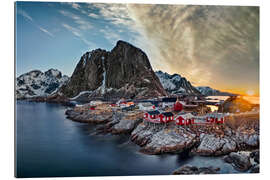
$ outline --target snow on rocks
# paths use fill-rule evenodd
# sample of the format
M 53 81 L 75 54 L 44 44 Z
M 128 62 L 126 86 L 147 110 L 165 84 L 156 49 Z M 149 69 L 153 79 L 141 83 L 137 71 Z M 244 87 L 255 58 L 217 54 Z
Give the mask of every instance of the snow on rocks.
M 201 140 L 200 140 L 201 142 L 197 149 L 195 150 L 196 154 L 203 155 L 211 155 L 217 153 L 218 150 L 222 149 L 222 148 L 225 143 L 225 141 L 218 137 L 213 136 L 215 135 L 210 135 L 206 134 L 208 135 L 203 136 Z
M 191 84 L 186 78 L 182 77 L 178 74 L 175 74 L 171 75 L 165 72 L 160 71 L 156 71 L 155 74 L 156 74 L 165 90 L 170 93 L 175 94 L 187 93 L 188 94 L 200 94 L 200 92 L 194 87 Z
M 196 142 L 195 138 L 196 136 L 195 134 L 185 133 L 186 136 L 183 136 L 182 134 L 172 130 L 171 131 L 165 128 L 158 132 L 154 134 L 153 135 L 150 140 L 150 143 L 149 143 L 140 151 L 149 154 L 153 154 L 172 153 L 178 153 L 183 151 L 192 147 Z
M 91 91 L 83 91 L 81 92 L 77 95 L 74 97 L 70 98 L 70 100 L 76 100 L 80 97 L 84 95 L 89 95 L 93 92 Z
M 57 91 L 58 89 L 69 81 L 69 77 L 65 76 L 67 75 L 62 76 L 62 74 L 59 70 L 55 69 L 50 69 L 44 73 L 38 70 L 34 70 L 27 73 L 23 74 L 17 78 L 16 79 L 16 98 L 19 99 L 29 98 L 38 97 L 45 97 L 51 95 Z

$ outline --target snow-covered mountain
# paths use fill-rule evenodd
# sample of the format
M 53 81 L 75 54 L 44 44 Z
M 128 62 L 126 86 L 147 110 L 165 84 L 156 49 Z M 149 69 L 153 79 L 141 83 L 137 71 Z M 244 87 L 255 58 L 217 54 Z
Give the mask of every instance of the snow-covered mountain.
M 195 87 L 191 85 L 191 84 L 185 77 L 181 77 L 179 74 L 175 74 L 171 75 L 165 72 L 159 71 L 157 71 L 155 72 L 165 90 L 169 93 L 172 94 L 194 94 L 199 95 L 200 93 Z
M 222 92 L 220 91 L 207 86 L 200 86 L 196 87 L 197 89 L 198 90 L 199 90 L 202 95 L 209 96 L 229 96 L 236 95 L 231 93 L 226 92 Z
M 21 75 L 17 78 L 16 79 L 16 98 L 19 99 L 29 98 L 36 97 L 42 97 L 50 95 L 57 91 L 61 86 L 65 84 L 69 81 L 69 77 L 65 75 L 62 76 L 62 74 L 59 70 L 55 69 L 49 69 L 48 71 L 44 72 L 44 73 L 39 70 L 34 70 Z

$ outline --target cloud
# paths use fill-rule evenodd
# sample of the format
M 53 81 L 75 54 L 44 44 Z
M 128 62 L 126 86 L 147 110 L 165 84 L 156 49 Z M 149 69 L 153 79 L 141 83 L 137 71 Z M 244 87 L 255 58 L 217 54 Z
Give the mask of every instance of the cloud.
M 21 15 L 25 18 L 33 22 L 33 18 L 26 12 L 23 10 L 18 10 L 17 13 Z
M 93 13 L 89 13 L 88 16 L 94 18 L 99 18 L 99 16 L 97 14 Z
M 259 15 L 257 7 L 209 6 L 162 5 L 153 5 L 131 4 L 128 7 L 130 17 L 135 21 L 140 33 L 153 45 L 146 50 L 150 52 L 150 58 L 155 69 L 160 68 L 171 73 L 178 73 L 183 75 L 193 82 L 196 82 L 201 85 L 209 85 L 220 88 L 244 86 L 252 86 L 258 89 L 259 69 Z M 155 45 L 155 53 L 150 49 Z
M 77 9 L 77 11 L 80 7 L 80 5 L 76 3 L 71 3 L 72 8 Z
M 51 37 L 54 37 L 54 35 L 46 29 L 42 27 L 36 22 L 34 20 L 27 12 L 21 9 L 20 9 L 16 12 L 21 15 L 26 19 L 33 23 L 34 26 L 38 28 L 38 29 Z
M 77 15 L 68 11 L 62 10 L 58 11 L 63 15 L 72 19 L 72 21 L 73 19 L 75 23 L 78 24 L 78 27 L 83 30 L 88 30 L 93 28 L 92 24 L 88 21 Z
M 99 13 L 103 18 L 107 20 L 111 23 L 117 25 L 122 25 L 129 26 L 134 25 L 134 21 L 130 18 L 129 13 L 129 11 L 126 4 L 108 4 L 94 3 L 96 4 L 91 4 L 90 10 L 91 9 L 95 8 L 98 9 Z
M 95 46 L 94 44 L 86 39 L 80 31 L 80 30 L 67 24 L 63 23 L 62 26 L 69 31 L 75 36 L 85 43 L 86 45 L 91 46 Z
M 54 37 L 54 35 L 46 29 L 41 27 L 39 27 L 40 30 L 48 35 L 52 37 Z

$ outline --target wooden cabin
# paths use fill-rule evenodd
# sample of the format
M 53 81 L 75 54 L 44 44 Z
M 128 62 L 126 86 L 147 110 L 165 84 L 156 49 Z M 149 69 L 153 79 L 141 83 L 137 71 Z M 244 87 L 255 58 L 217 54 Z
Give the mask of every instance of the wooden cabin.
M 195 117 L 190 113 L 186 113 L 188 114 L 182 114 L 176 117 L 175 121 L 177 125 L 182 125 L 180 126 L 185 125 L 195 124 Z
M 155 111 L 149 111 L 145 113 L 144 114 L 144 120 L 155 123 L 161 123 L 160 115 L 161 113 L 157 110 L 153 110 Z
M 174 109 L 173 107 L 174 111 L 178 111 L 179 112 L 183 110 L 183 106 L 181 102 L 177 101 L 176 102 L 174 105 Z
M 209 114 L 206 118 L 206 122 L 209 123 L 223 124 L 225 120 L 225 115 L 221 113 L 217 113 L 219 114 Z
M 165 112 L 159 115 L 160 119 L 161 122 L 166 123 L 170 122 L 174 120 L 174 114 L 171 112 Z

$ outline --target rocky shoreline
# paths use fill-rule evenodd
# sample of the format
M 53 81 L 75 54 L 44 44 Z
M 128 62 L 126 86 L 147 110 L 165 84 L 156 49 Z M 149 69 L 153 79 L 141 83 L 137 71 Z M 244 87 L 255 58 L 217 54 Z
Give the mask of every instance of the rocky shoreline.
M 244 122 L 236 128 L 232 126 L 230 122 L 220 125 L 215 124 L 209 125 L 194 125 L 185 127 L 177 126 L 172 122 L 166 125 L 158 124 L 151 124 L 148 122 L 143 121 L 143 112 L 138 110 L 127 112 L 123 112 L 120 110 L 113 110 L 104 105 L 92 111 L 76 107 L 66 111 L 67 118 L 78 122 L 85 123 L 98 124 L 98 128 L 96 130 L 96 134 L 127 134 L 130 138 L 131 141 L 140 146 L 140 152 L 151 155 L 155 155 L 167 153 L 180 153 L 184 151 L 188 151 L 190 155 L 209 156 L 224 156 L 224 161 L 231 164 L 234 167 L 241 172 L 259 172 L 259 119 L 249 119 L 249 117 L 240 117 Z M 217 168 L 206 167 L 201 169 L 196 167 L 185 167 L 185 166 L 173 174 L 184 174 L 188 171 L 190 174 L 213 173 L 218 172 Z M 250 161 L 256 156 L 257 160 L 252 163 Z M 247 151 L 248 153 L 244 155 L 240 153 L 242 151 Z M 236 117 L 232 119 L 238 121 Z M 248 118 L 245 120 L 242 118 Z

